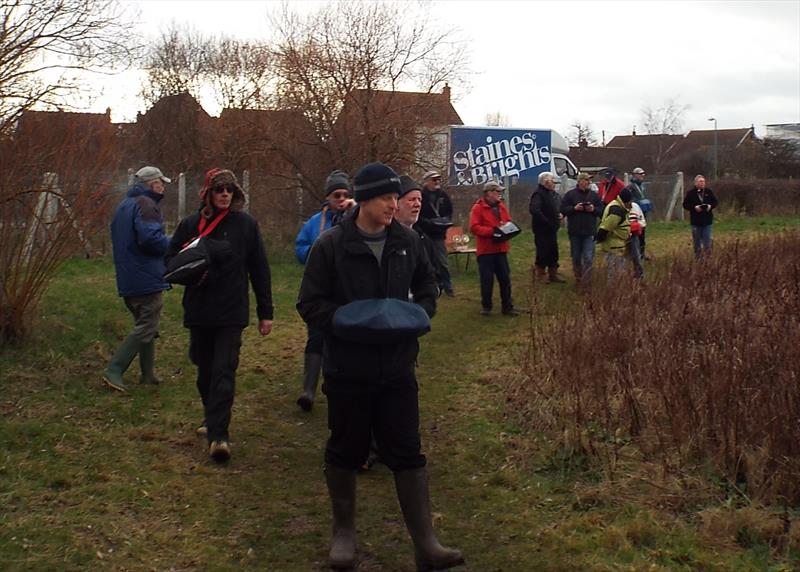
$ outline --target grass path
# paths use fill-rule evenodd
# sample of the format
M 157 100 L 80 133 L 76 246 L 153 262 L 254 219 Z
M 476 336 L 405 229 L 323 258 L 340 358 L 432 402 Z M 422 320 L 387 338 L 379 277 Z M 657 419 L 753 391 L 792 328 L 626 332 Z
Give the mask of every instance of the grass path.
M 100 385 L 98 373 L 129 326 L 127 315 L 114 290 L 113 268 L 108 259 L 73 260 L 66 264 L 48 291 L 33 344 L 0 353 L 0 387 L 0 570 L 325 570 L 330 517 L 322 470 L 322 453 L 327 433 L 324 396 L 310 415 L 302 413 L 293 403 L 300 391 L 305 328 L 293 308 L 302 269 L 291 260 L 273 261 L 276 318 L 274 334 L 262 339 L 249 327 L 244 340 L 232 427 L 233 461 L 226 467 L 213 466 L 194 430 L 203 413 L 194 388 L 194 370 L 187 358 L 188 337 L 181 326 L 179 291 L 168 293 L 156 366 L 164 382 L 159 388 L 135 386 L 130 397 L 111 392 Z M 703 543 L 690 522 L 650 507 L 598 498 L 582 502 L 575 490 L 599 478 L 594 471 L 576 471 L 560 459 L 543 458 L 531 444 L 538 436 L 522 435 L 506 417 L 503 380 L 522 371 L 529 317 L 481 316 L 475 262 L 454 272 L 458 297 L 442 299 L 432 332 L 423 339 L 419 371 L 423 445 L 428 457 L 436 525 L 441 541 L 463 548 L 471 571 L 596 570 L 787 570 L 762 547 L 747 549 Z M 358 480 L 360 570 L 401 572 L 413 570 L 412 548 L 401 517 L 390 472 L 380 464 Z M 515 239 L 512 262 L 515 299 L 520 307 L 530 306 L 530 240 Z M 657 259 L 687 244 L 684 225 L 656 225 L 650 233 L 650 247 Z M 566 311 L 574 297 L 572 284 L 549 286 L 538 291 L 537 312 L 552 314 Z M 766 230 L 797 222 L 767 220 Z M 744 231 L 731 223 L 729 233 Z

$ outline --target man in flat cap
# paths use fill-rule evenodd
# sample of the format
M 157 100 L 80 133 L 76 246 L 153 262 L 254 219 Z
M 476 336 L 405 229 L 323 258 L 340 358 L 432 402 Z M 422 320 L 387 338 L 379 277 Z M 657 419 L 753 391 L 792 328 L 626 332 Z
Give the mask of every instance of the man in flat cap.
M 437 258 L 432 262 L 436 271 L 437 280 L 440 290 L 450 297 L 455 295 L 449 270 L 447 250 L 445 243 L 447 230 L 452 224 L 453 207 L 449 197 L 442 187 L 442 175 L 437 171 L 432 170 L 424 173 L 422 185 L 422 207 L 417 225 L 433 243 Z
M 116 209 L 111 225 L 111 235 L 118 293 L 123 299 L 134 320 L 134 328 L 117 349 L 102 375 L 102 380 L 109 388 L 125 393 L 128 389 L 122 376 L 138 354 L 141 371 L 140 384 L 158 384 L 154 371 L 155 350 L 154 341 L 158 334 L 160 315 L 163 304 L 162 292 L 170 288 L 163 278 L 165 268 L 164 257 L 170 241 L 165 232 L 164 219 L 159 203 L 164 196 L 165 185 L 171 182 L 156 166 L 145 166 L 136 172 L 133 183 Z

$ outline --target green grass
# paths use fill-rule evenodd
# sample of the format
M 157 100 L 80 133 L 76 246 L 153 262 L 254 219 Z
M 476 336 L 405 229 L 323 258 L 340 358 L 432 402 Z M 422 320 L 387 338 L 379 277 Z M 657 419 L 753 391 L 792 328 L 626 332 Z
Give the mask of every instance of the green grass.
M 309 416 L 293 404 L 300 391 L 305 327 L 293 309 L 302 268 L 285 255 L 272 261 L 276 316 L 274 334 L 262 339 L 249 327 L 244 338 L 232 427 L 233 461 L 226 467 L 213 466 L 193 429 L 203 416 L 187 354 L 188 337 L 181 325 L 180 289 L 167 293 L 156 365 L 163 384 L 158 387 L 134 387 L 130 396 L 110 392 L 100 384 L 99 373 L 130 326 L 130 318 L 116 292 L 110 259 L 71 259 L 48 287 L 30 343 L 0 352 L 0 507 L 0 570 L 325 570 L 330 518 L 322 471 L 322 454 L 327 433 L 324 395 Z M 436 525 L 441 540 L 464 549 L 470 571 L 789 570 L 798 565 L 796 548 L 772 549 L 762 541 L 728 542 L 702 535 L 691 510 L 676 512 L 649 502 L 647 486 L 620 495 L 603 478 L 600 468 L 576 458 L 553 456 L 547 436 L 526 434 L 508 420 L 503 380 L 522 370 L 530 320 L 569 312 L 576 299 L 572 283 L 536 289 L 536 316 L 481 317 L 475 260 L 454 270 L 457 298 L 443 298 L 431 333 L 422 340 L 419 373 L 423 444 L 428 457 Z M 412 549 L 399 511 L 389 470 L 380 465 L 358 478 L 360 570 L 413 571 Z M 688 223 L 652 224 L 648 231 L 648 249 L 655 257 L 653 269 L 675 255 L 691 255 Z M 721 217 L 714 231 L 718 240 L 800 226 L 800 219 Z M 512 243 L 513 292 L 518 307 L 531 306 L 530 264 L 533 254 L 531 235 L 523 234 Z M 560 255 L 566 262 L 568 247 L 562 231 Z

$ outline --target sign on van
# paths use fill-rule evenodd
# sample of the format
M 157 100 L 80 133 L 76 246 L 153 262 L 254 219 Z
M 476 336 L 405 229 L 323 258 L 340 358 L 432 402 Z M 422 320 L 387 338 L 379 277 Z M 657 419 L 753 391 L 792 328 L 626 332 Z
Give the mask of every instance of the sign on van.
M 450 185 L 479 185 L 491 180 L 504 180 L 508 176 L 512 183 L 517 179 L 536 181 L 541 172 L 551 170 L 552 155 L 551 148 L 551 130 L 514 129 L 490 127 L 473 127 L 451 126 L 450 155 Z

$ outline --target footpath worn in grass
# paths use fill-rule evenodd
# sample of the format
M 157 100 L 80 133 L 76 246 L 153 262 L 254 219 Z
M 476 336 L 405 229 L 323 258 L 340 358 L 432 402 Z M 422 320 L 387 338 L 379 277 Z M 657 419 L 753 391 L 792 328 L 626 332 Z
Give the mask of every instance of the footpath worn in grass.
M 293 308 L 302 269 L 292 260 L 272 260 L 276 317 L 274 334 L 262 339 L 249 327 L 244 339 L 231 433 L 234 458 L 223 468 L 208 462 L 205 443 L 193 434 L 202 414 L 187 353 L 188 337 L 181 325 L 180 289 L 167 293 L 157 354 L 158 387 L 135 385 L 136 362 L 127 377 L 134 389 L 128 397 L 103 388 L 98 374 L 129 327 L 129 317 L 116 293 L 110 259 L 69 260 L 49 287 L 30 343 L 0 353 L 0 570 L 251 570 L 302 571 L 326 569 L 330 514 L 322 473 L 322 452 L 327 433 L 324 395 L 310 415 L 300 412 L 294 402 L 300 391 L 305 328 Z M 601 472 L 572 458 L 542 455 L 530 444 L 546 437 L 525 433 L 508 417 L 504 379 L 522 369 L 531 319 L 570 312 L 576 300 L 572 283 L 530 289 L 531 238 L 525 233 L 513 241 L 512 256 L 514 295 L 518 306 L 528 307 L 535 296 L 538 315 L 480 317 L 476 265 L 454 269 L 457 298 L 442 298 L 432 332 L 423 339 L 419 368 L 423 445 L 428 457 L 436 525 L 441 541 L 463 549 L 471 571 L 676 570 L 790 570 L 799 564 L 758 534 L 757 526 L 731 525 L 724 506 L 701 521 L 642 501 L 630 483 L 621 495 L 603 486 Z M 380 465 L 358 478 L 359 570 L 413 571 L 412 548 L 400 514 L 390 472 Z M 660 258 L 689 252 L 688 224 L 651 225 L 647 238 L 655 272 Z M 800 224 L 800 220 L 774 219 L 720 220 L 715 235 L 771 231 Z M 566 259 L 566 237 L 562 235 L 561 256 Z

